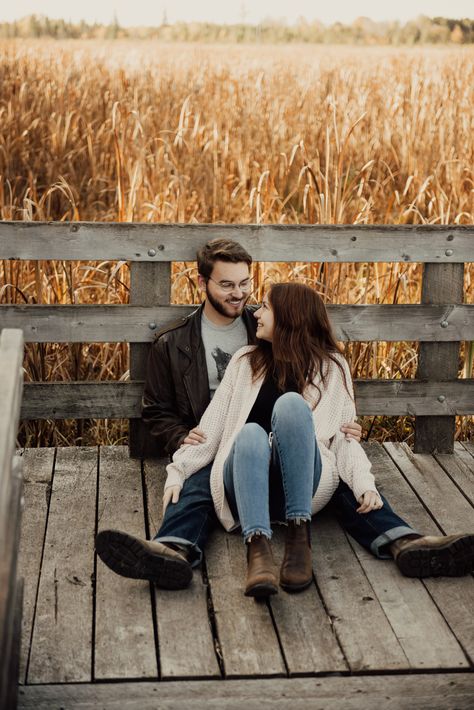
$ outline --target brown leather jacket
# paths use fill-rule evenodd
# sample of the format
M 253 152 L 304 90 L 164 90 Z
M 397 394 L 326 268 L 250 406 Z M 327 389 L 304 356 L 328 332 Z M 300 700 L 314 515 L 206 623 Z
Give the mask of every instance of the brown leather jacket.
M 147 373 L 142 404 L 142 416 L 149 428 L 161 453 L 171 455 L 175 452 L 191 428 L 196 426 L 210 401 L 209 386 L 205 353 L 201 335 L 201 316 L 203 305 L 193 313 L 170 324 L 159 333 L 151 347 L 147 367 Z M 249 343 L 255 342 L 256 320 L 252 314 L 255 308 L 246 306 L 242 315 L 247 330 Z

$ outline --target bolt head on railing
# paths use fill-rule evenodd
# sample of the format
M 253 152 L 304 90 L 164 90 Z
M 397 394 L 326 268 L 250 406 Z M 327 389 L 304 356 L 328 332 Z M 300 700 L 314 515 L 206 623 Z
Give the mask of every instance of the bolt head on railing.
M 449 322 L 445 320 L 441 322 L 440 325 L 443 328 L 447 328 L 449 326 Z
M 441 403 L 445 402 L 446 398 L 444 395 L 439 395 L 437 399 Z
M 148 256 L 152 257 L 156 256 L 156 250 L 151 248 L 151 249 L 148 250 Z
M 149 329 L 151 330 L 155 330 L 157 328 L 157 324 L 154 322 L 150 322 L 148 325 Z
M 445 251 L 445 255 L 448 256 L 452 256 L 454 252 L 453 251 L 452 249 L 448 249 Z

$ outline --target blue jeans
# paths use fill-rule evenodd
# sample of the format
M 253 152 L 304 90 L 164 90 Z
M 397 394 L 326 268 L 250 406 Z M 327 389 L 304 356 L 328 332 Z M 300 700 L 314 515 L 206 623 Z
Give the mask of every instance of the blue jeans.
M 291 519 L 311 520 L 311 501 L 319 483 L 322 463 L 316 441 L 311 410 L 302 396 L 294 392 L 287 392 L 277 399 L 273 409 L 271 421 L 272 443 L 270 448 L 268 433 L 257 423 L 246 423 L 236 437 L 231 450 L 224 464 L 224 483 L 226 496 L 233 514 L 240 522 L 244 539 L 257 532 L 271 538 L 271 519 L 283 521 Z

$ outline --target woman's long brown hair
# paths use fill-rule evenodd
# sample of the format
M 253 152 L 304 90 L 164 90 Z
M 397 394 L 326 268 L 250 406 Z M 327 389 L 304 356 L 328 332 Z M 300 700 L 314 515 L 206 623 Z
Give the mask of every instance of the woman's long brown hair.
M 288 387 L 295 387 L 301 395 L 307 385 L 312 383 L 317 374 L 320 374 L 323 388 L 326 384 L 327 374 L 323 365 L 329 361 L 333 361 L 341 371 L 346 389 L 350 394 L 343 367 L 334 355 L 343 354 L 334 337 L 325 306 L 320 296 L 309 287 L 303 284 L 293 282 L 273 284 L 268 296 L 273 311 L 274 323 L 273 339 L 271 343 L 264 340 L 258 340 L 257 347 L 248 354 L 254 379 L 270 376 L 274 377 L 280 390 L 285 392 Z M 321 389 L 316 385 L 320 397 Z

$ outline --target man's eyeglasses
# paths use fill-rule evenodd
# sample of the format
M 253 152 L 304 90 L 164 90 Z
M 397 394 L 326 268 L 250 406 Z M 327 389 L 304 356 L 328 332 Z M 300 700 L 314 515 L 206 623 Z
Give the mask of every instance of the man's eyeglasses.
M 212 281 L 224 292 L 230 293 L 237 288 L 243 292 L 248 292 L 252 290 L 253 280 L 250 278 L 244 280 L 238 284 L 230 281 L 217 281 L 210 276 L 206 279 Z

